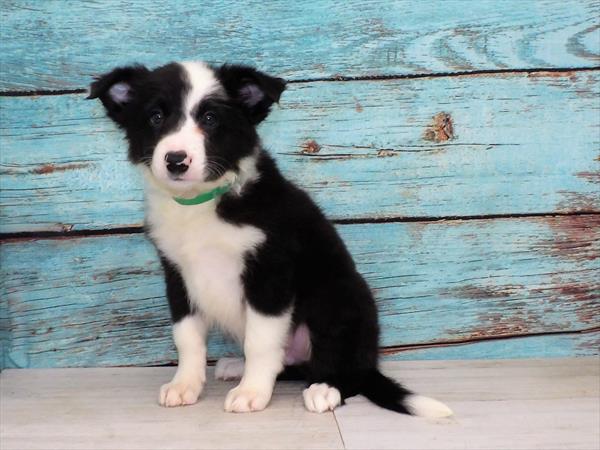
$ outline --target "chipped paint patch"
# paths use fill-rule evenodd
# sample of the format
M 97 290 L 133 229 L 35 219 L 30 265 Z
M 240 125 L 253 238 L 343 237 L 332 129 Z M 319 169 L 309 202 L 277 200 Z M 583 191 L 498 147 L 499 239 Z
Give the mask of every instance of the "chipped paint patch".
M 494 285 L 483 286 L 469 284 L 455 288 L 441 291 L 438 293 L 444 297 L 451 297 L 465 299 L 487 299 L 508 298 L 515 294 L 517 290 L 524 289 L 524 285 L 502 285 L 492 286 Z
M 528 78 L 536 79 L 537 78 L 567 78 L 571 81 L 577 81 L 577 74 L 573 71 L 537 71 L 528 73 Z
M 599 184 L 600 184 L 600 172 L 584 171 L 576 173 L 576 176 L 592 183 Z
M 29 171 L 30 173 L 39 174 L 50 174 L 56 172 L 63 172 L 65 171 L 82 169 L 88 167 L 89 167 L 90 163 L 72 163 L 68 164 L 59 165 L 53 164 L 46 164 L 35 168 Z
M 302 145 L 302 149 L 301 152 L 307 154 L 314 154 L 318 153 L 321 149 L 321 146 L 314 140 L 308 140 Z
M 356 112 L 361 113 L 363 112 L 363 108 L 361 104 L 356 97 L 354 97 L 355 103 L 355 108 Z
M 435 142 L 444 142 L 455 138 L 453 121 L 450 114 L 444 112 L 440 112 L 433 117 L 432 122 L 426 129 L 423 135 L 424 140 Z
M 377 157 L 389 157 L 398 155 L 399 152 L 393 150 L 387 149 L 381 149 L 377 151 Z
M 552 233 L 550 239 L 545 239 L 533 244 L 531 248 L 537 251 L 541 251 L 545 254 L 556 258 L 567 259 L 577 261 L 591 261 L 600 258 L 600 215 L 587 215 L 585 216 L 573 216 L 551 217 L 544 219 Z

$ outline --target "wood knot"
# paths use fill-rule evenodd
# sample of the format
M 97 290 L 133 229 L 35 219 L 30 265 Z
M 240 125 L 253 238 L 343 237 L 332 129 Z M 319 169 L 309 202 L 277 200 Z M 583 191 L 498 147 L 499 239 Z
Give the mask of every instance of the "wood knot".
M 435 142 L 443 142 L 454 139 L 453 122 L 450 114 L 444 112 L 440 112 L 433 117 L 433 121 L 426 129 L 423 135 L 424 140 Z

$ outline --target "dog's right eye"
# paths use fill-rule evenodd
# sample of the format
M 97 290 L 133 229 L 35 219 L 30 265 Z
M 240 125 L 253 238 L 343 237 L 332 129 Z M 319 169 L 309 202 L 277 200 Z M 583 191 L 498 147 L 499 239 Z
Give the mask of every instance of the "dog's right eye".
M 157 109 L 151 112 L 149 120 L 151 125 L 154 127 L 159 127 L 162 123 L 164 118 L 163 113 L 161 110 Z

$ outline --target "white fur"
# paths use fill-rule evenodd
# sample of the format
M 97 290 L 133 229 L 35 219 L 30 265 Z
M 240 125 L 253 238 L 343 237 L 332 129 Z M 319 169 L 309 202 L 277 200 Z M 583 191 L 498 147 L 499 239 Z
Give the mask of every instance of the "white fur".
M 174 262 L 182 274 L 190 301 L 202 314 L 208 322 L 217 324 L 242 342 L 245 330 L 245 314 L 241 276 L 244 266 L 244 256 L 262 243 L 266 237 L 262 231 L 252 226 L 236 226 L 223 221 L 217 216 L 215 200 L 198 205 L 186 206 L 176 203 L 169 194 L 154 185 L 150 180 L 146 192 L 147 201 L 146 218 L 149 225 L 149 233 L 158 247 L 170 261 Z
M 452 410 L 444 404 L 434 399 L 424 396 L 414 394 L 407 396 L 404 400 L 404 404 L 411 414 L 418 416 L 429 418 L 440 418 L 452 416 L 453 414 Z
M 196 402 L 202 390 L 205 380 L 206 352 L 206 339 L 207 327 L 200 315 L 195 314 L 184 318 L 173 326 L 173 334 L 179 357 L 179 363 L 176 373 L 171 382 L 162 386 L 159 395 L 159 405 L 170 407 L 191 404 Z
M 212 69 L 206 65 L 206 63 L 199 61 L 189 61 L 181 63 L 187 74 L 191 88 L 191 89 L 186 98 L 185 107 L 188 117 L 196 105 L 205 97 L 222 89 L 220 82 L 216 78 Z
M 215 369 L 215 379 L 222 380 L 229 380 L 240 379 L 244 372 L 245 362 L 243 358 L 239 358 L 223 357 L 218 360 Z
M 338 389 L 334 387 L 332 387 L 325 383 L 315 383 L 303 390 L 303 397 L 305 406 L 308 411 L 313 412 L 320 413 L 334 409 L 341 404 L 341 395 Z
M 244 373 L 239 385 L 228 393 L 224 407 L 227 412 L 241 412 L 258 411 L 264 409 L 270 400 L 277 375 L 283 368 L 285 347 L 291 323 L 291 312 L 287 312 L 278 316 L 267 316 L 255 311 L 248 305 L 246 311 L 246 321 L 244 345 L 244 352 L 246 359 Z

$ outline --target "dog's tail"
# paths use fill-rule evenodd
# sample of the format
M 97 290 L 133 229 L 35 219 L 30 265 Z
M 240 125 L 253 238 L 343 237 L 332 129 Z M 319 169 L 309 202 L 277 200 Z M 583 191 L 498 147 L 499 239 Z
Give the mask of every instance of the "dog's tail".
M 452 410 L 444 404 L 434 399 L 427 397 L 415 394 L 405 388 L 398 383 L 382 374 L 377 368 L 370 370 L 365 378 L 361 393 L 371 401 L 377 405 L 384 408 L 401 413 L 424 417 L 434 418 L 447 417 L 453 414 Z

